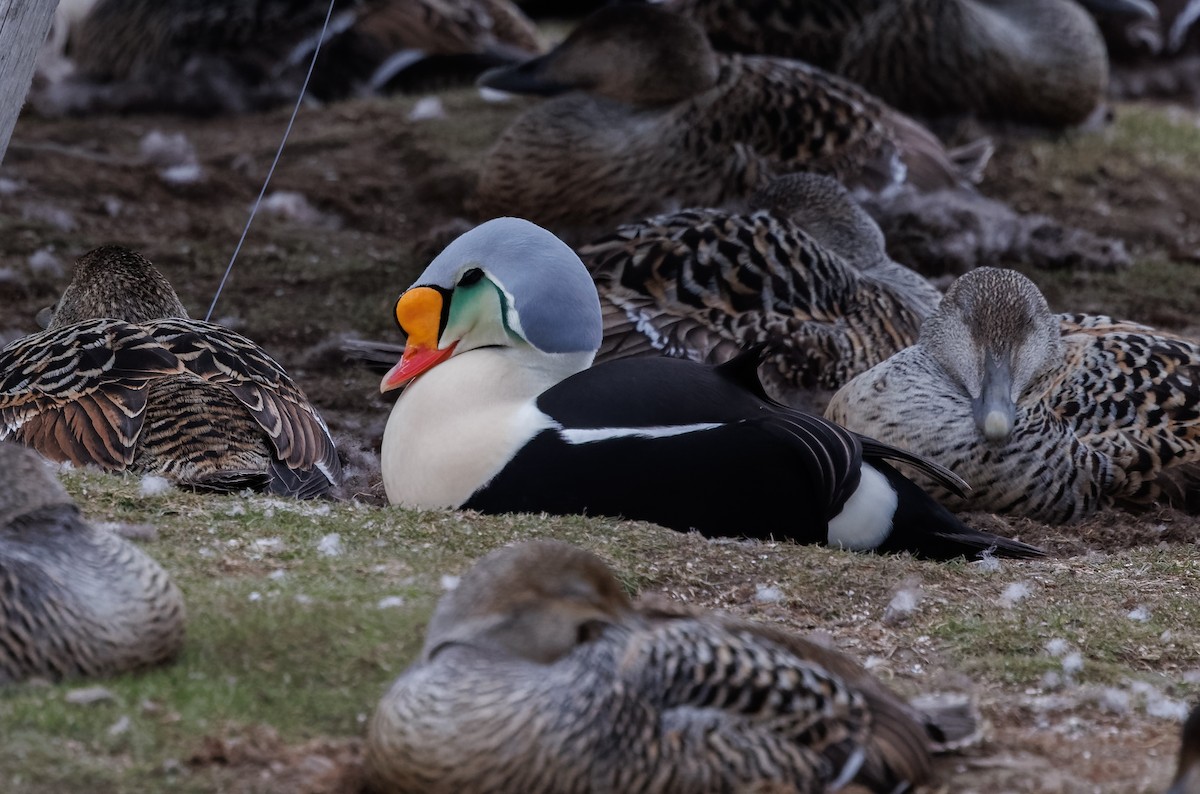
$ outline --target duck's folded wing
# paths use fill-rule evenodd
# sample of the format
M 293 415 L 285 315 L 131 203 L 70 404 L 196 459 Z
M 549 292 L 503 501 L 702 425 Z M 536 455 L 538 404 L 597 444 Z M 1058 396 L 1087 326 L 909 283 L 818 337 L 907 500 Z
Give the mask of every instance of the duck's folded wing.
M 740 346 L 735 342 L 722 336 L 693 317 L 667 312 L 653 298 L 637 295 L 621 295 L 609 294 L 602 299 L 603 340 L 596 356 L 598 362 L 640 355 L 663 355 L 710 363 L 721 363 L 740 353 Z
M 341 478 L 341 465 L 327 427 L 305 396 L 277 362 L 252 341 L 221 326 L 188 319 L 155 321 L 155 334 L 176 354 L 188 372 L 209 382 L 223 385 L 246 407 L 268 436 L 279 458 L 291 470 L 318 470 L 329 483 L 337 484 Z
M 846 496 L 857 487 L 861 469 L 856 436 L 821 419 L 774 406 L 741 386 L 721 370 L 675 359 L 636 358 L 609 362 L 573 376 L 539 396 L 536 407 L 545 415 L 544 429 L 523 445 L 488 484 L 477 490 L 464 506 L 488 512 L 586 513 L 652 521 L 680 530 L 695 529 L 707 534 L 790 537 L 803 542 L 826 542 L 828 520 L 839 512 Z
M 683 709 L 677 719 L 688 719 L 697 710 L 718 716 L 715 726 L 729 725 L 729 732 L 747 736 L 768 757 L 777 755 L 781 745 L 803 751 L 819 779 L 844 783 L 856 776 L 864 760 L 871 729 L 871 715 L 861 693 L 816 661 L 802 658 L 749 632 L 704 621 L 682 619 L 663 623 L 635 635 L 621 663 L 622 675 L 644 700 L 655 703 L 671 725 L 672 710 Z M 736 744 L 728 750 L 737 753 Z
M 1077 436 L 1088 438 L 1090 447 L 1113 461 L 1113 482 L 1109 488 L 1122 504 L 1144 505 L 1164 497 L 1174 506 L 1196 510 L 1200 467 L 1195 462 L 1200 446 L 1200 347 L 1194 341 L 1140 326 L 1099 317 L 1077 316 L 1074 324 L 1063 323 L 1066 358 L 1065 379 L 1052 396 L 1050 406 L 1055 418 L 1069 425 Z
M 944 737 L 942 726 L 936 719 L 946 719 L 939 713 L 929 716 L 897 697 L 856 661 L 832 646 L 763 622 L 751 621 L 727 614 L 703 610 L 680 603 L 658 594 L 644 594 L 638 601 L 639 611 L 650 620 L 661 623 L 676 621 L 702 620 L 725 631 L 751 637 L 758 641 L 777 646 L 797 658 L 816 665 L 860 694 L 870 714 L 871 727 L 862 774 L 877 780 L 899 779 L 916 781 L 927 777 L 931 771 L 929 755 Z M 964 727 L 965 734 L 977 730 L 976 718 L 969 714 L 970 724 Z
M 804 543 L 826 543 L 829 512 L 822 496 L 831 489 L 820 480 L 820 470 L 804 471 L 794 451 L 775 436 L 752 424 L 705 423 L 667 428 L 549 428 L 525 443 L 489 482 L 475 491 L 462 507 L 488 513 L 543 512 L 561 515 L 588 514 L 649 521 L 681 531 L 696 530 L 707 535 L 788 538 Z
M 183 372 L 183 365 L 165 346 L 141 327 L 117 320 L 98 319 L 37 333 L 14 341 L 0 352 L 0 440 L 11 437 L 34 448 L 48 458 L 80 465 L 94 464 L 109 469 L 122 470 L 132 462 L 135 444 L 143 426 L 147 384 L 153 380 Z

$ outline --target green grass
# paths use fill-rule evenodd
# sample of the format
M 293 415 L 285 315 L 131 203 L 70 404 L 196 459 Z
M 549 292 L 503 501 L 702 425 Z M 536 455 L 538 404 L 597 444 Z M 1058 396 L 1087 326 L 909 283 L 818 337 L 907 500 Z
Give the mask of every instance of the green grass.
M 461 573 L 478 555 L 519 538 L 553 536 L 591 548 L 607 558 L 630 591 L 659 590 L 700 605 L 730 608 L 798 629 L 825 629 L 860 658 L 884 658 L 897 648 L 920 650 L 921 672 L 894 656 L 892 684 L 907 693 L 940 686 L 942 677 L 968 673 L 981 690 L 1026 691 L 1062 665 L 1044 652 L 1047 641 L 1061 638 L 1084 656 L 1079 684 L 1114 684 L 1200 665 L 1200 551 L 1196 547 L 1144 548 L 1098 557 L 1003 565 L 991 573 L 967 562 L 940 564 L 899 557 L 878 557 L 789 544 L 714 541 L 640 524 L 581 518 L 490 517 L 344 504 L 314 504 L 245 496 L 212 497 L 174 491 L 148 498 L 139 495 L 137 478 L 74 472 L 65 480 L 92 520 L 156 525 L 160 536 L 144 547 L 172 573 L 188 601 L 188 637 L 183 655 L 173 665 L 100 682 L 114 698 L 89 705 L 68 704 L 66 694 L 90 682 L 13 686 L 0 694 L 0 723 L 6 727 L 0 754 L 0 787 L 16 791 L 141 791 L 170 785 L 184 791 L 224 790 L 221 766 L 188 764 L 206 740 L 251 726 L 269 726 L 292 745 L 319 737 L 359 738 L 381 692 L 417 653 L 444 575 Z M 919 586 L 924 598 L 907 620 L 883 620 L 893 593 L 903 586 Z M 1030 595 L 1010 608 L 997 606 L 1003 588 L 1017 581 L 1029 584 Z M 336 557 L 317 552 L 322 537 L 337 532 L 344 552 Z M 784 599 L 775 605 L 757 602 L 756 587 L 777 586 Z M 1150 606 L 1150 621 L 1132 621 L 1126 614 L 1141 603 Z M 379 609 L 380 598 L 399 595 L 403 605 Z M 127 730 L 109 732 L 124 717 Z

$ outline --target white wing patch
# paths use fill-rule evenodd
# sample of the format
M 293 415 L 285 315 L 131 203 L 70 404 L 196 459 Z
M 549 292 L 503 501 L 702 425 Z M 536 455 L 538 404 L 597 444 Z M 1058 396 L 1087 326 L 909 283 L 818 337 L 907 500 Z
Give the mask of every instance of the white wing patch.
M 568 443 L 577 445 L 624 438 L 640 438 L 649 439 L 662 438 L 709 430 L 725 426 L 723 423 L 699 423 L 684 425 L 639 427 L 571 429 L 559 428 L 559 435 Z

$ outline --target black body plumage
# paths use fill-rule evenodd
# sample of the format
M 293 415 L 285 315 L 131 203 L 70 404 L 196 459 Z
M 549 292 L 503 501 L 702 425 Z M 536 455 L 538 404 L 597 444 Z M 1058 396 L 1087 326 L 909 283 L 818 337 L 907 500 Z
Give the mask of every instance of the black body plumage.
M 806 543 L 826 543 L 830 524 L 858 487 L 864 462 L 880 471 L 899 495 L 892 531 L 878 549 L 942 558 L 975 554 L 990 548 L 1006 556 L 1036 556 L 1038 549 L 969 528 L 884 462 L 889 459 L 911 462 L 952 490 L 961 484 L 952 474 L 898 449 L 866 439 L 818 417 L 767 400 L 754 372 L 758 350 L 719 367 L 672 359 L 637 358 L 609 362 L 578 373 L 538 396 L 537 407 L 560 426 L 542 431 L 521 448 L 496 477 L 474 493 L 463 506 L 489 513 L 519 512 L 584 513 L 652 521 L 679 530 L 694 529 L 708 535 L 787 538 Z

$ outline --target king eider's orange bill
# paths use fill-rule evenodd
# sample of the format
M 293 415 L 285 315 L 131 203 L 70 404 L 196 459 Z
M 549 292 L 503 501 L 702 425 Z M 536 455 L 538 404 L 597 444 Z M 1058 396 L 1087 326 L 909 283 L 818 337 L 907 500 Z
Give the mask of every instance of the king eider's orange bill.
M 401 387 L 416 377 L 449 357 L 455 348 L 453 344 L 443 350 L 437 349 L 444 300 L 441 292 L 431 287 L 415 287 L 406 291 L 398 300 L 395 307 L 396 321 L 409 337 L 401 359 L 383 378 L 380 387 L 382 393 Z

